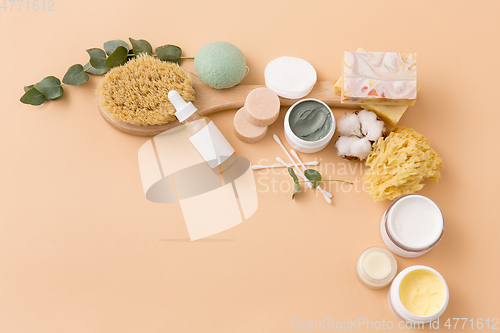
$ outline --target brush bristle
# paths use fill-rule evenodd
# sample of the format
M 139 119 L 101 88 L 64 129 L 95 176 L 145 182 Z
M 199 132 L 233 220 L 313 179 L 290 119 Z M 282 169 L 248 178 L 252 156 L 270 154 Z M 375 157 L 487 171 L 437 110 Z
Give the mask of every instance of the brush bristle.
M 145 54 L 141 54 L 124 65 L 111 69 L 100 83 L 96 92 L 98 96 L 100 106 L 113 118 L 131 124 L 146 126 L 151 125 L 161 125 L 175 120 L 175 109 L 167 97 L 169 90 L 177 90 L 186 102 L 193 101 L 195 93 L 189 74 L 176 64 L 162 61 L 154 57 Z

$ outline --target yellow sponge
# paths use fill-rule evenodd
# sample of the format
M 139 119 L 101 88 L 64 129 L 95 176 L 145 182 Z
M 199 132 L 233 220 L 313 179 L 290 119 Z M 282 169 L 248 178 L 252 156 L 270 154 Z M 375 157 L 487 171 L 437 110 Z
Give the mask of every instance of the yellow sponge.
M 424 185 L 420 183 L 427 178 L 437 183 L 440 176 L 439 170 L 443 167 L 442 159 L 438 155 L 431 147 L 425 136 L 412 129 L 403 127 L 395 127 L 385 139 L 381 138 L 373 145 L 373 149 L 366 160 L 366 164 L 369 168 L 363 176 L 363 180 L 367 185 L 369 193 L 375 201 L 390 199 L 392 200 L 402 195 L 413 193 L 422 189 Z

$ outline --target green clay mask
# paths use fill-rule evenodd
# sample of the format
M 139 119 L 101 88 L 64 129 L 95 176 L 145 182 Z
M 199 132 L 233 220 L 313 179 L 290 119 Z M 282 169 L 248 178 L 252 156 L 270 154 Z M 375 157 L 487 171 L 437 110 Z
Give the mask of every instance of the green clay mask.
M 289 120 L 290 127 L 293 133 L 299 138 L 306 141 L 317 141 L 325 137 L 329 133 L 332 128 L 332 117 L 330 111 L 322 104 L 315 101 L 309 100 L 300 103 L 295 106 L 290 113 Z

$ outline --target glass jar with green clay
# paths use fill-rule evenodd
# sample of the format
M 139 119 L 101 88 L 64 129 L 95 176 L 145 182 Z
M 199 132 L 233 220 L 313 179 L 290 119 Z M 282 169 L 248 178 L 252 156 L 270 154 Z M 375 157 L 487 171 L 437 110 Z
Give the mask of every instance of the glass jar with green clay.
M 295 149 L 304 153 L 315 153 L 325 148 L 333 137 L 336 128 L 334 115 L 329 107 L 322 101 L 315 99 L 304 99 L 297 102 L 289 108 L 285 116 L 284 125 L 285 133 L 285 137 L 289 144 Z

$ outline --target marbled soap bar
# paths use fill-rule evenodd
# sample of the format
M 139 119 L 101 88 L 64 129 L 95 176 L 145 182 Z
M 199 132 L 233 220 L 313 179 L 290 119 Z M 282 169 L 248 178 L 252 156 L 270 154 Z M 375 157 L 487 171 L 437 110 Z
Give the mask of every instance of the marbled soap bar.
M 417 87 L 416 76 L 417 70 L 415 53 L 376 52 L 345 51 L 342 78 L 342 84 L 341 95 L 343 103 L 355 103 L 387 105 L 414 105 L 417 95 Z

